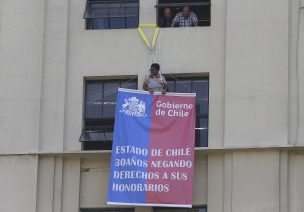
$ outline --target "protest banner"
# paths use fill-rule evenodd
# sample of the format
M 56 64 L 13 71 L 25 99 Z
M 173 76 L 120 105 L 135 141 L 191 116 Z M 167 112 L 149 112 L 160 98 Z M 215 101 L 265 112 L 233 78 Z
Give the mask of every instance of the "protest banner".
M 119 89 L 117 99 L 112 155 L 108 199 L 108 204 L 123 205 L 184 207 L 192 207 L 192 194 L 194 161 L 195 119 L 195 94 L 183 94 L 169 93 L 165 95 L 157 94 L 152 95 L 147 92 L 135 90 L 123 89 Z

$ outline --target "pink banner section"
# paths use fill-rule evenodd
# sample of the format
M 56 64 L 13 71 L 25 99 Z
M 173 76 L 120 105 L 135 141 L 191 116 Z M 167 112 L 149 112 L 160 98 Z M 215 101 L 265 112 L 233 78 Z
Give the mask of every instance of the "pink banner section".
M 195 95 L 182 96 L 158 95 L 154 95 L 152 107 L 149 153 L 148 168 L 148 173 L 155 173 L 154 176 L 158 176 L 147 180 L 147 184 L 154 185 L 159 185 L 160 188 L 147 192 L 146 197 L 146 203 L 151 204 L 170 205 L 180 207 L 192 207 L 192 201 L 193 176 L 194 166 L 194 152 L 195 130 Z

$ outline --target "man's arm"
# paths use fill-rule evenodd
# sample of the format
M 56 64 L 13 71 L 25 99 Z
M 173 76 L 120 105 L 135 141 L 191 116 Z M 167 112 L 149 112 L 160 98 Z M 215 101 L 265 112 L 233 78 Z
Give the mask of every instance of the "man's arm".
M 176 14 L 176 15 L 172 22 L 171 27 L 175 27 L 179 21 L 179 14 Z
M 145 81 L 143 84 L 143 90 L 148 91 L 148 85 Z
M 143 88 L 145 91 L 149 91 L 150 94 L 153 94 L 155 92 L 151 89 L 149 89 L 147 82 L 144 82 L 143 84 Z
M 192 13 L 192 18 L 193 24 L 195 27 L 198 26 L 198 19 L 195 13 Z
M 167 83 L 163 83 L 162 88 L 163 86 L 162 90 L 162 94 L 166 94 L 167 90 Z
M 172 21 L 171 27 L 174 27 L 178 24 L 176 22 Z

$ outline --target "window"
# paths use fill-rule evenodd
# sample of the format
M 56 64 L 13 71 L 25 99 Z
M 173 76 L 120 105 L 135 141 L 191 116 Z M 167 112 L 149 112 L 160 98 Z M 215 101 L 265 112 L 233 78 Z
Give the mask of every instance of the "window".
M 105 208 L 101 209 L 80 209 L 80 212 L 133 212 L 135 211 L 134 208 Z
M 166 78 L 168 85 L 169 92 L 186 93 L 196 93 L 196 118 L 195 147 L 208 147 L 208 120 L 209 98 L 209 82 L 208 78 L 200 77 L 201 78 L 194 77 L 196 78 L 191 78 L 175 77 L 169 74 Z
M 133 28 L 137 28 L 139 20 L 139 0 L 87 0 L 86 8 L 84 15 L 84 19 L 86 19 L 86 29 L 112 29 Z
M 169 208 L 153 208 L 153 212 L 207 212 L 207 208 L 205 207 L 201 207 L 185 208 L 171 208 L 167 207 Z
M 105 80 L 101 81 L 91 80 L 87 80 L 85 83 L 85 95 L 84 118 L 84 124 L 81 136 L 80 137 L 80 142 L 82 142 L 82 149 L 87 150 L 109 150 L 112 148 L 112 144 L 114 127 L 114 123 L 116 100 L 117 90 L 119 87 L 133 89 L 137 89 L 137 79 L 131 78 L 133 79 L 115 80 Z
M 191 11 L 195 13 L 198 19 L 198 26 L 210 26 L 211 22 L 211 16 L 210 14 L 211 4 L 210 0 L 192 0 L 188 1 L 184 0 L 181 1 L 177 0 L 159 0 L 157 5 L 156 6 L 158 15 L 157 22 L 160 25 L 160 24 L 164 18 L 164 14 L 165 8 L 170 8 L 171 12 L 171 20 L 174 19 L 175 15 L 180 12 L 182 12 L 184 6 L 189 6 Z M 168 27 L 168 25 L 163 25 L 159 27 Z

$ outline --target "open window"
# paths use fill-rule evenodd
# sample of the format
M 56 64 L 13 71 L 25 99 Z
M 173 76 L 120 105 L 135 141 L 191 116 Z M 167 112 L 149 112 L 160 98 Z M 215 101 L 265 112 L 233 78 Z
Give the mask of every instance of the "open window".
M 87 0 L 86 9 L 85 8 L 84 18 L 86 21 L 86 29 L 115 29 L 134 28 L 138 28 L 139 18 L 139 0 Z
M 170 19 L 165 14 L 165 10 L 168 10 L 168 7 L 171 12 L 171 22 L 178 13 L 182 12 L 184 6 L 189 6 L 191 12 L 193 12 L 196 16 L 198 20 L 198 26 L 210 26 L 211 24 L 211 16 L 210 12 L 211 6 L 211 1 L 209 0 L 192 0 L 188 1 L 184 0 L 159 0 L 157 6 L 156 4 L 157 12 L 157 22 L 160 27 L 170 27 L 169 25 Z M 164 21 L 169 21 L 167 22 L 169 23 L 163 25 Z
M 112 144 L 114 128 L 114 122 L 116 102 L 117 91 L 119 87 L 133 89 L 137 89 L 137 79 L 133 78 L 132 79 L 110 80 L 87 80 L 85 83 L 84 117 L 83 128 L 79 141 L 82 142 L 82 150 L 109 150 L 112 148 Z

